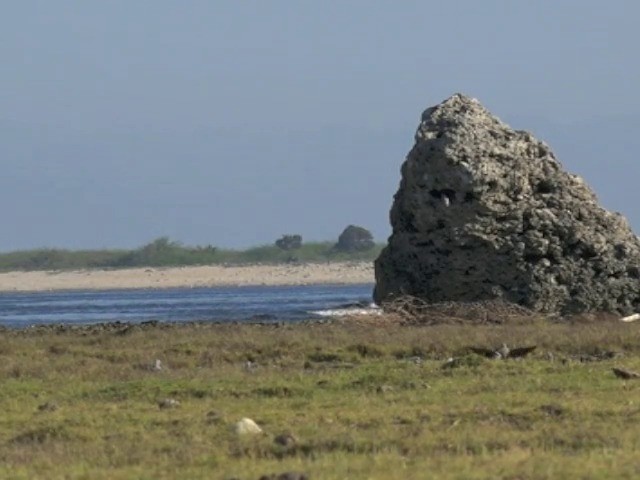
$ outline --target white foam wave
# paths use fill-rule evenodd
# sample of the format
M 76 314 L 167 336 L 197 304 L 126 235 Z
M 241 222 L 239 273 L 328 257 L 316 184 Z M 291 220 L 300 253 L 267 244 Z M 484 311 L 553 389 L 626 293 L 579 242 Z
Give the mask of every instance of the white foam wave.
M 378 315 L 382 314 L 382 310 L 376 305 L 372 303 L 367 307 L 358 307 L 340 308 L 319 310 L 308 312 L 312 314 L 323 317 L 339 317 L 343 316 L 366 315 Z

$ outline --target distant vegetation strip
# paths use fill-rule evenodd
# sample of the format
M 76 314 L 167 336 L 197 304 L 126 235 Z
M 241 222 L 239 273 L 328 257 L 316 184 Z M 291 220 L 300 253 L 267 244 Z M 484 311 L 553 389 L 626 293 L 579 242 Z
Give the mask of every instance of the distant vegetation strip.
M 117 249 L 89 250 L 42 249 L 19 251 L 0 254 L 0 271 L 31 270 L 58 270 L 181 266 L 235 264 L 253 264 L 258 263 L 271 264 L 307 262 L 373 261 L 378 255 L 385 244 L 375 244 L 367 250 L 343 251 L 336 249 L 335 242 L 308 242 L 293 250 L 284 250 L 274 245 L 257 246 L 243 250 L 221 249 L 211 245 L 203 246 L 187 246 L 163 236 L 142 247 L 132 250 Z

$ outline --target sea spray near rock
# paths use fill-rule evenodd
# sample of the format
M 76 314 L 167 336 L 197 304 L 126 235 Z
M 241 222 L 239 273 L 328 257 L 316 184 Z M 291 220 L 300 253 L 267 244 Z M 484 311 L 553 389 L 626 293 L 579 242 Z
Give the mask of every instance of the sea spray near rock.
M 326 317 L 342 317 L 353 316 L 380 315 L 384 312 L 375 303 L 357 302 L 354 304 L 347 304 L 332 308 L 310 311 L 309 313 L 315 316 Z
M 548 146 L 527 132 L 514 130 L 486 110 L 476 99 L 457 94 L 440 104 L 425 111 L 415 136 L 415 144 L 402 166 L 402 179 L 390 213 L 393 234 L 375 264 L 376 284 L 374 299 L 379 304 L 406 293 L 431 302 L 503 299 L 542 312 L 575 313 L 589 311 L 606 311 L 629 314 L 640 310 L 640 241 L 621 214 L 610 212 L 599 206 L 596 196 L 580 177 L 565 172 Z

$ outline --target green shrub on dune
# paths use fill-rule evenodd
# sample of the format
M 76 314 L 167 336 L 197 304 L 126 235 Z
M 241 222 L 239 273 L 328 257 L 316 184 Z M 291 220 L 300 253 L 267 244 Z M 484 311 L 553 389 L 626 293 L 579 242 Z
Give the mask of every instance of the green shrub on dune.
M 294 249 L 283 249 L 274 244 L 252 247 L 244 250 L 222 249 L 212 245 L 198 246 L 188 246 L 167 237 L 160 237 L 145 245 L 134 250 L 114 249 L 90 250 L 71 250 L 47 248 L 12 252 L 0 254 L 0 271 L 67 270 L 91 268 L 114 268 L 159 267 L 230 264 L 245 264 L 262 263 L 269 264 L 306 262 L 373 261 L 384 245 L 376 244 L 370 250 L 345 252 L 334 249 L 334 242 L 307 242 Z

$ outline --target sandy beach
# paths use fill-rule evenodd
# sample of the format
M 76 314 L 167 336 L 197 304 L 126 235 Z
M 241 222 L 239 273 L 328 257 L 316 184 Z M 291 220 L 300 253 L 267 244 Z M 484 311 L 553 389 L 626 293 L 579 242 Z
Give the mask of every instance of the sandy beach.
M 39 291 L 95 289 L 190 288 L 201 287 L 265 285 L 345 284 L 374 283 L 373 265 L 368 262 L 350 262 L 348 263 L 334 263 L 291 265 L 208 266 L 160 268 L 144 268 L 109 270 L 52 271 L 14 272 L 0 273 L 0 291 L 6 292 L 25 291 Z

